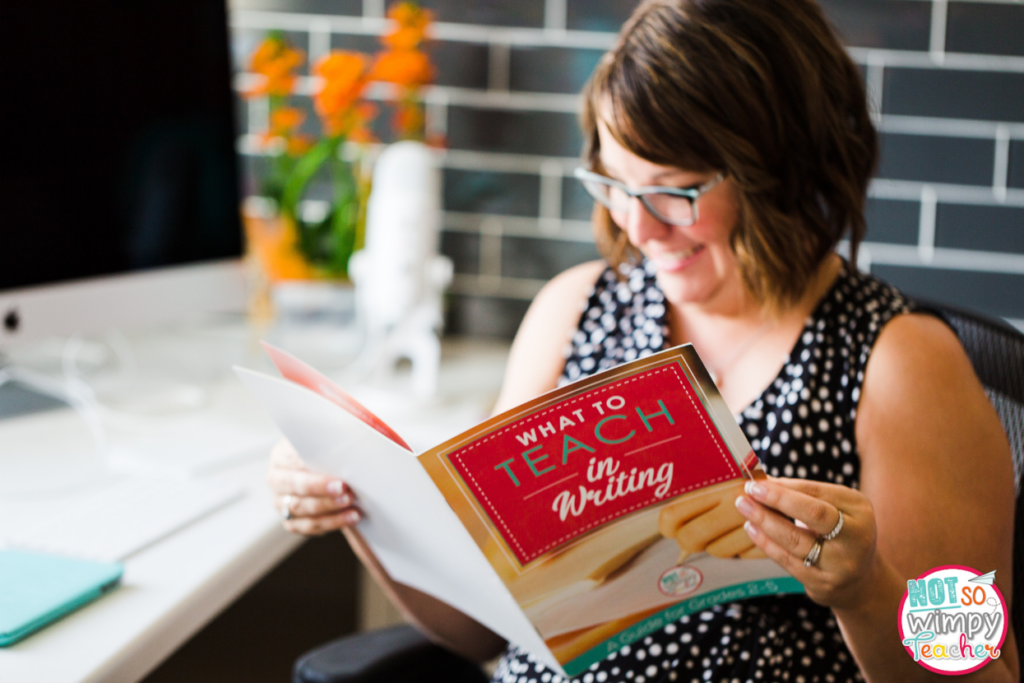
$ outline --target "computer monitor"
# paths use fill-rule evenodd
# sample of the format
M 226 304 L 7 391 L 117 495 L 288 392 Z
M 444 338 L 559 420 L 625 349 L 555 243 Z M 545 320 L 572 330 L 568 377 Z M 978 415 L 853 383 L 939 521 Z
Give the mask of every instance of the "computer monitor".
M 164 322 L 209 311 L 241 310 L 245 301 L 237 166 L 226 7 L 223 0 L 158 0 L 90 3 L 47 0 L 6 5 L 3 16 L 6 63 L 0 78 L 5 100 L 0 140 L 0 349 L 54 334 L 68 334 Z

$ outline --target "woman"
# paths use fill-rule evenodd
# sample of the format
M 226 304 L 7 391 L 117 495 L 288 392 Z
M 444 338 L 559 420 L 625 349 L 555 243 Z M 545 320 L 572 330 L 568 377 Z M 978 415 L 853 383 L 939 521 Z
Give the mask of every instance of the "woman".
M 897 609 L 908 579 L 939 565 L 959 564 L 996 572 L 1008 600 L 1011 571 L 1013 475 L 1007 439 L 954 333 L 889 286 L 861 273 L 833 252 L 845 234 L 854 257 L 864 230 L 864 198 L 878 150 L 858 71 L 836 40 L 819 8 L 809 0 L 650 0 L 639 7 L 593 75 L 585 94 L 586 171 L 577 172 L 595 199 L 595 232 L 606 261 L 584 264 L 555 277 L 537 296 L 517 333 L 497 411 L 502 411 L 564 383 L 669 346 L 691 342 L 705 362 L 772 478 L 735 499 L 747 551 L 767 554 L 804 584 L 807 594 L 741 601 L 685 618 L 599 663 L 582 681 L 733 680 L 907 681 L 932 676 L 904 653 L 897 629 Z M 287 445 L 280 445 L 271 459 L 270 482 L 293 516 L 285 526 L 302 534 L 349 527 L 359 516 L 341 482 L 307 472 Z M 381 582 L 425 630 L 457 651 L 481 660 L 496 654 L 505 643 L 481 626 L 424 595 L 390 582 L 377 567 Z M 494 680 L 558 680 L 512 645 L 499 664 Z M 1019 664 L 1011 632 L 999 658 L 974 675 L 979 680 L 1016 681 Z M 688 550 L 703 549 L 716 539 L 690 539 Z M 355 534 L 348 534 L 366 561 L 374 563 Z

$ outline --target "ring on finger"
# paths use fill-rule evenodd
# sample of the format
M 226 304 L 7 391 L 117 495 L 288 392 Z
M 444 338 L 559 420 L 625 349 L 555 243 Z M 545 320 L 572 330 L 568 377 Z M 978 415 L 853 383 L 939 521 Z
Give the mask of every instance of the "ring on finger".
M 293 519 L 293 512 L 292 507 L 294 499 L 294 496 L 290 494 L 285 494 L 282 499 L 282 504 L 281 515 L 283 520 L 287 521 Z
M 815 541 L 814 544 L 808 554 L 803 561 L 804 567 L 810 567 L 817 563 L 821 552 L 822 546 L 820 541 Z
M 842 511 L 838 509 L 839 517 L 837 523 L 831 531 L 819 538 L 823 541 L 827 541 L 835 539 L 839 535 L 843 528 L 844 524 L 844 517 Z

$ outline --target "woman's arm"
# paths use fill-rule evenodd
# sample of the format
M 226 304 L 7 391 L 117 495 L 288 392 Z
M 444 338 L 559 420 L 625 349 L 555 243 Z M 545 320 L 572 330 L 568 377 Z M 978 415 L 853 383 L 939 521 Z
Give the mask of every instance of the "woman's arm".
M 1011 453 L 1003 428 L 955 334 L 941 320 L 924 314 L 897 317 L 885 327 L 870 358 L 865 375 L 856 426 L 861 462 L 861 489 L 874 506 L 877 529 L 877 555 L 874 578 L 863 583 L 864 603 L 835 611 L 850 648 L 870 681 L 934 678 L 904 653 L 897 628 L 898 606 L 909 580 L 936 566 L 959 563 L 984 572 L 996 570 L 997 583 L 1009 604 L 1012 599 L 1012 557 L 1015 492 Z M 971 680 L 1019 681 L 1017 649 L 1011 627 L 1000 657 L 976 673 Z
M 803 583 L 809 598 L 832 609 L 859 666 L 870 682 L 934 680 L 936 676 L 914 662 L 903 648 L 897 625 L 899 604 L 910 580 L 939 565 L 961 564 L 986 572 L 996 570 L 997 583 L 1007 600 L 1011 600 L 1014 493 L 1012 463 L 1006 435 L 955 335 L 940 320 L 909 314 L 890 322 L 877 342 L 867 367 L 855 426 L 861 463 L 860 490 L 834 484 L 796 479 L 771 479 L 748 483 L 736 506 L 748 520 L 747 531 L 756 545 Z M 970 677 L 979 681 L 1018 681 L 1018 663 L 1014 635 L 1011 627 L 998 658 Z M 845 523 L 837 537 L 823 543 L 818 561 L 808 568 L 803 565 L 816 539 L 836 527 L 841 510 Z
M 320 534 L 341 528 L 354 551 L 386 594 L 407 619 L 434 641 L 474 661 L 484 661 L 498 655 L 505 642 L 490 630 L 442 601 L 391 579 L 353 525 L 358 521 L 358 510 L 351 508 L 354 498 L 341 482 L 326 476 L 307 472 L 289 444 L 282 442 L 272 454 L 268 479 L 280 509 L 286 495 L 293 496 L 291 507 L 296 516 L 284 524 L 289 531 L 307 534 Z M 565 271 L 546 285 L 532 303 L 518 331 L 511 350 L 502 389 L 494 413 L 501 412 L 554 388 L 563 365 L 562 351 L 581 314 L 580 304 L 604 268 L 603 262 L 590 262 Z
M 271 489 L 275 495 L 274 505 L 283 512 L 286 506 L 291 513 L 282 525 L 290 532 L 310 536 L 341 530 L 356 554 L 393 604 L 397 606 L 407 621 L 414 624 L 434 641 L 474 661 L 484 661 L 496 655 L 503 646 L 503 640 L 485 627 L 450 606 L 408 586 L 392 581 L 355 526 L 362 517 L 353 493 L 340 479 L 308 470 L 298 454 L 287 440 L 282 440 L 272 449 L 267 477 Z

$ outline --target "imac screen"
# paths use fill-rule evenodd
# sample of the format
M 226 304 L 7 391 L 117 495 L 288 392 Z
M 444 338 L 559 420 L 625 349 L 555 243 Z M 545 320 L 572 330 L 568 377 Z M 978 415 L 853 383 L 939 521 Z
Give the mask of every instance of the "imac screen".
M 1 79 L 5 99 L 0 137 L 4 172 L 0 189 L 0 290 L 239 256 L 242 250 L 226 10 L 223 0 L 169 0 L 76 2 L 44 1 L 8 4 L 3 11 L 5 65 Z

